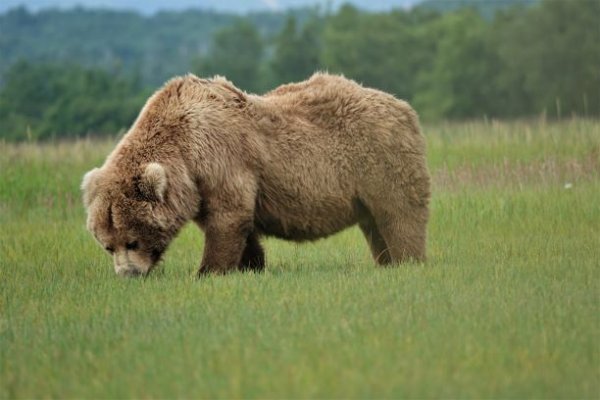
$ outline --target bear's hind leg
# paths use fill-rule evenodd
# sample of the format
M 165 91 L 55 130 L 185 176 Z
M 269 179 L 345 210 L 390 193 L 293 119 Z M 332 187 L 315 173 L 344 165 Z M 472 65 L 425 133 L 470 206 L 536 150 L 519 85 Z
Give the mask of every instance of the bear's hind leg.
M 260 272 L 264 270 L 265 262 L 265 258 L 264 251 L 262 247 L 256 234 L 250 234 L 247 239 L 245 248 L 243 252 L 242 257 L 238 269 L 241 271 L 249 271 Z
M 428 211 L 426 207 L 412 207 L 409 209 L 401 209 L 395 212 L 383 211 L 375 211 L 375 218 L 377 226 L 387 245 L 393 262 L 403 263 L 404 262 L 414 261 L 421 262 L 425 261 L 426 237 L 426 228 L 428 217 Z
M 392 260 L 387 244 L 378 229 L 374 219 L 371 215 L 368 215 L 358 224 L 365 237 L 369 245 L 373 257 L 376 262 L 381 265 L 391 264 Z

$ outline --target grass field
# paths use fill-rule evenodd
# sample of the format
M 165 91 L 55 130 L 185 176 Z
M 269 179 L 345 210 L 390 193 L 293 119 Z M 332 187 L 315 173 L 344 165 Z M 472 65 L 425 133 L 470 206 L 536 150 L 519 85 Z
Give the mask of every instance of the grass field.
M 427 126 L 430 166 L 434 184 L 427 264 L 380 269 L 373 264 L 360 232 L 354 228 L 328 239 L 305 245 L 266 240 L 268 266 L 264 274 L 237 274 L 193 280 L 202 252 L 202 235 L 190 225 L 172 244 L 160 271 L 141 281 L 114 277 L 112 262 L 85 230 L 78 186 L 84 171 L 100 164 L 115 142 L 80 141 L 76 143 L 0 145 L 0 398 L 84 397 L 89 398 L 143 397 L 296 398 L 300 397 L 417 398 L 600 398 L 600 121 L 574 120 L 560 122 L 478 123 Z

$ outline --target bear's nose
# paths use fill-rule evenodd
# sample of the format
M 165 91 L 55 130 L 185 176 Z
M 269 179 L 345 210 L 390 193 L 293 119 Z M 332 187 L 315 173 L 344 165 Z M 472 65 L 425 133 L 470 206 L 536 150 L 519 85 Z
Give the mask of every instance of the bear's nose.
M 137 277 L 143 274 L 140 271 L 135 268 L 131 267 L 125 267 L 127 268 L 122 268 L 117 271 L 117 275 L 124 277 Z

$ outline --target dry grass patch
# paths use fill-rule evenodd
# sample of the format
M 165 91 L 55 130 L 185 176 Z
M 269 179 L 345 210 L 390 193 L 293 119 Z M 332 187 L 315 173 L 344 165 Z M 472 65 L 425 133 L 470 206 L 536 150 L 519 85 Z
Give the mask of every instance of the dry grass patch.
M 479 188 L 492 187 L 504 187 L 521 188 L 527 186 L 562 186 L 566 189 L 570 189 L 573 185 L 584 184 L 589 181 L 598 179 L 600 172 L 600 155 L 597 149 L 580 158 L 562 159 L 552 158 L 522 162 L 506 159 L 503 163 L 481 166 L 465 165 L 453 168 L 443 167 L 432 171 L 433 186 L 435 191 L 460 191 L 474 186 Z

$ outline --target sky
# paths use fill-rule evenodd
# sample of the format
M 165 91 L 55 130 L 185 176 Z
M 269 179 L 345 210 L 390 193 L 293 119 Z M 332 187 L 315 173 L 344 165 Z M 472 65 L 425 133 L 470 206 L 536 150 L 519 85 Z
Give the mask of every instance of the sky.
M 244 13 L 250 11 L 280 11 L 285 9 L 319 4 L 324 5 L 330 4 L 334 7 L 344 3 L 351 3 L 363 9 L 374 10 L 386 10 L 400 7 L 405 8 L 415 4 L 420 0 L 294 0 L 0 0 L 0 12 L 22 5 L 33 11 L 49 8 L 71 8 L 78 5 L 88 8 L 101 8 L 135 10 L 148 15 L 161 10 L 179 10 L 191 8 L 211 9 L 221 11 Z

